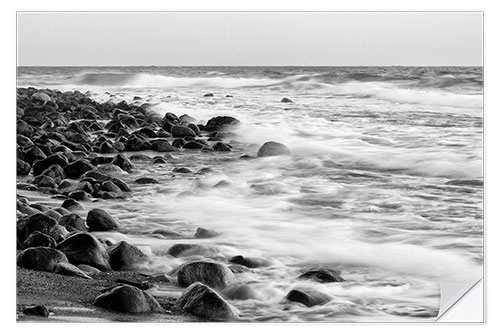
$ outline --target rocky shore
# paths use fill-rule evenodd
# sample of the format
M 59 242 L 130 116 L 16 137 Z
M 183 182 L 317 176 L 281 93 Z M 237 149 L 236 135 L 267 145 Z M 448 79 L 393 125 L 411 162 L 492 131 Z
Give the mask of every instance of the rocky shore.
M 63 320 L 160 321 L 244 320 L 237 308 L 230 304 L 231 299 L 252 299 L 252 288 L 238 281 L 239 273 L 269 264 L 265 259 L 235 256 L 222 263 L 207 259 L 187 261 L 171 271 L 153 275 L 143 274 L 136 268 L 150 259 L 139 248 L 125 241 L 116 241 L 107 237 L 99 237 L 98 233 L 122 229 L 120 223 L 103 208 L 89 208 L 94 201 L 120 200 L 134 195 L 132 186 L 118 176 L 124 173 L 135 173 L 134 161 L 149 158 L 140 151 L 157 152 L 150 163 L 167 165 L 168 154 L 181 152 L 231 152 L 232 129 L 240 123 L 238 119 L 228 116 L 218 116 L 201 125 L 188 115 L 166 113 L 163 117 L 152 111 L 149 104 L 98 103 L 83 93 L 19 88 L 17 92 L 17 277 L 17 308 L 19 320 Z M 294 302 L 309 307 L 328 303 L 333 297 L 314 290 L 298 290 L 292 289 L 283 302 Z M 345 281 L 337 270 L 315 267 L 299 274 L 296 279 L 308 279 L 323 283 L 337 283 Z M 240 158 L 248 159 L 291 154 L 287 146 L 277 142 L 268 142 L 262 145 L 255 156 L 245 154 Z M 172 258 L 193 250 L 197 245 L 179 242 L 167 251 Z M 155 291 L 163 286 L 174 286 L 182 290 L 177 297 L 155 296 Z M 217 231 L 198 228 L 192 238 L 207 238 L 219 236 Z M 139 177 L 134 183 L 145 185 L 158 183 L 155 178 Z M 172 171 L 176 173 L 191 173 L 189 169 L 178 165 Z M 51 199 L 43 204 L 33 199 L 36 195 Z

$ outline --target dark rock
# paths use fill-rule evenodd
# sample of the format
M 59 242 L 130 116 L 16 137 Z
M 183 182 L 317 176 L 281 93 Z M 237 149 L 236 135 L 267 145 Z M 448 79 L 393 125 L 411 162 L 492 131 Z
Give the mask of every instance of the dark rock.
M 31 165 L 28 163 L 24 161 L 19 158 L 17 158 L 16 169 L 17 175 L 27 175 L 30 173 L 31 169 Z
M 155 133 L 153 129 L 146 127 L 144 127 L 132 133 L 132 134 L 141 135 L 148 138 L 156 138 L 157 136 L 156 131 Z
M 202 96 L 205 97 L 214 97 L 213 93 L 206 93 Z
M 30 306 L 23 309 L 23 314 L 32 316 L 47 317 L 45 318 L 49 317 L 49 311 L 47 307 L 39 305 L 35 306 Z
M 76 231 L 87 231 L 87 226 L 85 220 L 79 216 L 80 215 L 73 213 L 72 213 L 62 216 L 59 222 L 60 225 L 64 226 L 67 230 L 71 232 Z
M 102 164 L 109 164 L 113 161 L 114 157 L 113 157 L 97 156 L 99 157 L 92 158 L 90 161 L 91 164 L 95 166 Z
M 162 128 L 157 131 L 157 137 L 162 138 L 167 138 L 171 137 L 171 134 L 163 129 L 164 128 Z
M 214 288 L 223 288 L 235 281 L 235 278 L 232 272 L 225 266 L 219 263 L 204 261 L 197 261 L 188 263 L 182 265 L 177 273 L 177 276 L 179 285 L 186 287 L 196 282 L 200 282 Z
M 109 260 L 112 270 L 129 270 L 133 269 L 137 265 L 145 262 L 149 259 L 146 255 L 135 246 L 128 243 L 124 241 L 122 241 L 108 248 Z
M 260 148 L 257 153 L 257 157 L 275 156 L 280 155 L 290 155 L 291 153 L 289 149 L 284 145 L 280 143 L 271 141 L 263 144 Z
M 46 206 L 38 203 L 37 203 L 30 204 L 31 207 L 38 210 L 42 212 L 45 212 L 49 210 L 50 209 Z
M 177 167 L 173 169 L 173 172 L 180 173 L 191 173 L 191 170 L 187 168 L 183 167 Z
M 67 199 L 65 200 L 64 200 L 61 206 L 63 208 L 71 210 L 76 210 L 84 208 L 75 200 L 73 199 Z
M 102 294 L 97 297 L 94 304 L 100 307 L 110 310 L 123 313 L 163 313 L 164 309 L 160 305 L 152 296 L 136 287 L 128 285 L 121 285 L 123 286 L 118 286 Z
M 246 285 L 237 285 L 235 286 L 230 286 L 224 290 L 223 294 L 227 299 L 236 300 L 241 300 L 254 299 L 258 298 L 256 293 L 250 286 Z
M 340 272 L 335 270 L 321 269 L 313 269 L 315 270 L 310 270 L 302 274 L 297 278 L 300 279 L 308 279 L 315 280 L 321 283 L 338 282 L 344 282 L 345 280 L 340 276 Z
M 56 265 L 60 262 L 68 262 L 68 260 L 64 253 L 56 249 L 47 247 L 32 247 L 22 251 L 17 257 L 17 265 L 24 268 L 41 271 L 54 272 Z
M 58 212 L 52 209 L 50 209 L 43 213 L 45 214 L 45 215 L 53 218 L 57 221 L 59 222 L 59 221 L 62 217 L 62 215 Z
M 58 165 L 63 168 L 68 164 L 67 158 L 60 154 L 53 154 L 46 158 L 45 159 L 34 162 L 33 167 L 33 174 L 36 176 L 40 175 L 44 171 L 52 165 Z
M 22 242 L 29 237 L 33 232 L 37 231 L 50 236 L 56 240 L 58 240 L 61 236 L 58 231 L 55 227 L 58 223 L 55 219 L 45 215 L 41 213 L 36 213 L 38 214 L 31 215 L 27 220 L 21 227 L 21 236 L 20 238 Z
M 120 190 L 124 192 L 130 192 L 132 191 L 128 184 L 126 183 L 122 180 L 118 178 L 113 178 L 112 181 L 115 185 L 117 185 Z
M 182 148 L 185 144 L 186 142 L 187 141 L 182 138 L 177 138 L 173 140 L 172 145 L 172 146 L 178 148 Z
M 81 201 L 89 199 L 89 194 L 86 192 L 82 190 L 77 190 L 70 192 L 68 195 L 69 198 L 77 201 Z
M 75 265 L 84 264 L 92 266 L 103 271 L 107 271 L 111 270 L 109 262 L 109 256 L 104 246 L 92 234 L 85 232 L 80 232 L 69 237 L 59 244 L 57 248 L 65 254 L 69 261 L 71 263 Z
M 193 284 L 183 292 L 180 298 L 175 303 L 176 307 L 188 313 L 201 317 L 211 319 L 234 319 L 238 318 L 237 311 L 229 304 L 215 291 L 209 287 L 201 283 L 198 282 Z
M 127 172 L 130 172 L 133 168 L 134 167 L 130 160 L 122 154 L 117 154 L 111 163 L 118 166 L 123 170 Z
M 94 189 L 92 185 L 89 181 L 80 181 L 75 188 L 75 190 L 78 190 L 83 191 L 89 194 L 92 194 L 94 191 Z
M 194 248 L 198 246 L 200 246 L 196 244 L 173 244 L 169 249 L 167 253 L 172 256 L 174 257 L 178 257 L 183 252 Z
M 137 151 L 146 150 L 150 149 L 150 146 L 148 142 L 142 139 L 141 139 L 135 135 L 133 135 L 128 138 L 124 144 L 125 146 L 125 151 Z
M 82 181 L 85 178 L 92 178 L 96 180 L 101 182 L 109 180 L 110 180 L 114 177 L 112 177 L 101 172 L 96 171 L 92 171 L 94 170 L 86 172 L 82 177 Z
M 120 228 L 118 224 L 111 215 L 104 210 L 99 208 L 94 208 L 88 212 L 87 219 L 86 219 L 88 227 L 89 227 L 89 231 L 106 231 Z
M 200 135 L 200 131 L 199 127 L 195 124 L 194 124 L 191 123 L 186 126 L 191 129 L 197 136 Z
M 75 184 L 71 181 L 67 179 L 65 179 L 61 181 L 57 187 L 57 189 L 61 191 L 62 190 L 68 189 L 73 187 L 74 185 Z
M 252 258 L 246 257 L 239 255 L 233 257 L 228 261 L 231 263 L 242 265 L 249 268 L 255 268 L 265 266 L 269 266 L 270 263 L 267 260 L 259 258 Z
M 32 164 L 36 161 L 39 160 L 43 160 L 47 158 L 46 154 L 38 147 L 35 145 L 31 145 L 33 146 L 28 147 L 23 150 L 24 156 L 24 161 L 28 162 L 26 163 Z
M 191 141 L 186 143 L 185 143 L 182 148 L 187 149 L 201 149 L 206 147 L 207 146 L 199 142 L 195 141 Z
M 483 186 L 484 183 L 483 180 L 467 179 L 454 179 L 456 180 L 452 180 L 445 183 L 445 185 L 462 186 Z
M 221 142 L 216 142 L 212 147 L 213 150 L 216 151 L 231 151 L 231 150 L 230 146 L 226 144 Z
M 114 182 L 110 181 L 107 181 L 102 183 L 101 188 L 103 191 L 110 192 L 118 192 L 122 191 L 120 189 Z
M 216 237 L 220 235 L 218 232 L 211 230 L 203 228 L 197 228 L 195 234 L 194 233 L 194 238 L 199 238 L 197 239 L 206 238 L 211 238 Z
M 160 152 L 169 152 L 178 151 L 178 148 L 171 145 L 170 144 L 167 140 L 161 139 L 159 139 L 152 142 L 151 146 L 151 150 L 157 151 Z
M 56 241 L 52 237 L 45 234 L 39 231 L 34 231 L 36 232 L 31 233 L 27 239 L 23 242 L 23 248 L 38 247 L 46 247 L 55 248 L 57 244 L 56 245 Z
M 144 154 L 136 153 L 138 154 L 134 154 L 130 155 L 130 160 L 134 160 L 145 161 L 149 162 L 152 158 L 149 156 Z
M 204 167 L 200 169 L 195 173 L 198 174 L 204 174 L 208 173 L 213 172 L 213 169 L 209 167 Z
M 228 267 L 234 274 L 245 273 L 250 271 L 248 267 L 242 265 L 236 264 L 232 264 L 234 265 L 229 265 Z
M 155 157 L 152 162 L 154 164 L 165 164 L 168 162 L 162 157 Z
M 142 184 L 157 184 L 158 182 L 157 180 L 149 177 L 142 177 L 135 180 L 135 183 Z
M 113 145 L 106 141 L 100 144 L 99 149 L 98 151 L 101 153 L 117 153 L 118 151 Z
M 233 117 L 227 116 L 216 116 L 218 117 L 211 118 L 207 123 L 204 129 L 206 131 L 219 131 L 227 129 L 229 127 L 237 125 L 241 122 L 240 121 Z
M 61 181 L 66 177 L 64 169 L 60 166 L 56 164 L 52 165 L 42 172 L 41 176 L 47 176 L 53 179 L 57 184 Z
M 293 289 L 287 294 L 286 299 L 290 301 L 295 302 L 301 303 L 309 307 L 320 305 L 327 303 L 333 299 L 331 297 L 318 291 L 312 289 L 302 290 Z
M 294 102 L 290 99 L 286 97 L 285 97 L 281 99 L 281 102 L 284 103 L 292 103 Z
M 87 172 L 95 169 L 95 166 L 91 164 L 88 160 L 84 159 L 81 159 L 67 165 L 64 169 L 65 172 L 68 178 L 76 179 L 80 177 Z
M 29 146 L 33 145 L 33 142 L 27 137 L 21 134 L 18 134 L 16 138 L 16 143 L 20 146 L 22 147 Z
M 194 137 L 197 135 L 196 134 L 191 128 L 183 126 L 173 126 L 171 130 L 173 137 Z

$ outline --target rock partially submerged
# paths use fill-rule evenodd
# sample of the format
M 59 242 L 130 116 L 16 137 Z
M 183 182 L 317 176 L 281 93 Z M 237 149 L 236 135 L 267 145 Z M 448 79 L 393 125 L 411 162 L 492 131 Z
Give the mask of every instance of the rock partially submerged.
M 339 282 L 343 282 L 345 281 L 340 274 L 340 272 L 336 270 L 323 269 L 319 268 L 319 269 L 308 270 L 299 276 L 298 279 L 308 279 L 317 281 L 321 283 Z
M 183 264 L 177 273 L 177 276 L 179 285 L 186 287 L 196 282 L 200 282 L 214 288 L 224 288 L 235 281 L 234 274 L 224 265 L 219 263 L 207 261 L 197 261 Z
M 65 240 L 59 244 L 57 248 L 65 254 L 70 262 L 75 265 L 86 264 L 103 271 L 107 271 L 111 270 L 109 262 L 109 256 L 105 248 L 97 239 L 93 234 L 82 232 L 70 236 Z
M 37 306 L 33 306 L 25 307 L 22 312 L 26 315 L 44 317 L 48 318 L 50 313 L 48 308 L 42 305 L 35 305 Z
M 107 231 L 120 228 L 118 224 L 112 216 L 104 210 L 99 208 L 96 208 L 89 211 L 87 217 L 86 221 L 90 231 Z
M 293 289 L 287 294 L 286 299 L 293 302 L 297 302 L 309 307 L 326 304 L 333 299 L 330 296 L 315 290 L 311 289 Z
M 128 243 L 124 241 L 122 241 L 108 248 L 109 260 L 112 270 L 128 270 L 133 269 L 137 265 L 143 263 L 148 260 L 147 256 L 135 246 Z
M 182 294 L 180 298 L 175 303 L 178 308 L 188 313 L 201 317 L 209 319 L 236 319 L 239 317 L 236 309 L 228 303 L 215 291 L 209 287 L 199 282 L 196 282 L 188 287 Z
M 283 144 L 277 142 L 271 141 L 264 143 L 260 148 L 257 153 L 257 157 L 277 156 L 280 155 L 290 155 L 291 153 L 287 146 Z

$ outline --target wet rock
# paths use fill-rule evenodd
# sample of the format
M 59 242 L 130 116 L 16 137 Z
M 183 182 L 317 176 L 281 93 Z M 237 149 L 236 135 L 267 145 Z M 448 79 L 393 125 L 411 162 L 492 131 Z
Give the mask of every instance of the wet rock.
M 90 194 L 94 193 L 94 189 L 92 185 L 89 181 L 81 181 L 76 185 L 75 190 L 78 190 L 83 191 L 89 194 Z
M 149 156 L 144 154 L 136 153 L 138 154 L 134 154 L 130 155 L 130 160 L 135 160 L 147 162 L 151 161 L 152 158 Z
M 183 126 L 173 126 L 171 130 L 173 137 L 194 137 L 197 135 L 196 134 L 191 128 Z
M 37 231 L 50 236 L 56 240 L 58 240 L 61 236 L 58 231 L 55 227 L 58 224 L 56 220 L 52 218 L 41 213 L 36 213 L 38 214 L 31 215 L 21 227 L 20 225 L 21 235 L 21 240 L 23 241 L 29 237 L 33 232 Z
M 17 265 L 24 268 L 41 271 L 53 272 L 57 263 L 62 262 L 68 262 L 68 260 L 64 253 L 56 249 L 47 247 L 33 247 L 23 250 L 17 257 Z
M 114 183 L 111 181 L 107 181 L 102 183 L 101 188 L 103 191 L 110 192 L 119 192 L 121 191 L 119 187 Z
M 125 175 L 128 173 L 125 171 L 117 165 L 113 164 L 105 164 L 103 165 L 99 165 L 97 168 L 97 172 L 100 172 L 107 175 L 112 178 L 111 174 L 112 175 Z M 111 179 L 107 179 L 105 180 L 109 180 Z
M 182 265 L 177 273 L 178 283 L 182 286 L 188 286 L 196 282 L 200 282 L 214 288 L 223 288 L 235 281 L 235 278 L 232 272 L 225 266 L 219 263 L 204 261 L 196 261 Z
M 68 178 L 76 179 L 80 177 L 87 172 L 95 169 L 95 166 L 91 164 L 88 160 L 84 159 L 81 159 L 67 165 L 64 169 L 65 172 Z
M 86 219 L 88 227 L 89 227 L 89 231 L 106 231 L 120 228 L 118 224 L 112 216 L 104 210 L 99 208 L 94 208 L 88 212 L 87 219 Z
M 206 147 L 207 146 L 197 141 L 188 141 L 190 142 L 185 143 L 182 148 L 187 149 L 201 149 Z
M 80 215 L 74 213 L 70 213 L 65 215 L 60 218 L 59 224 L 65 227 L 69 232 L 78 231 L 87 231 L 87 226 L 85 220 L 79 216 Z
M 204 174 L 208 173 L 213 172 L 213 169 L 209 167 L 204 167 L 200 169 L 195 173 L 198 174 Z
M 217 232 L 216 231 L 203 228 L 197 228 L 195 234 L 194 233 L 194 238 L 202 239 L 203 238 L 211 238 L 219 236 L 220 234 Z
M 226 144 L 221 142 L 216 142 L 212 147 L 213 150 L 216 151 L 222 151 L 226 152 L 227 151 L 231 151 L 231 150 L 230 146 Z
M 210 119 L 207 123 L 204 129 L 206 131 L 212 132 L 213 131 L 221 131 L 233 126 L 237 125 L 241 122 L 239 120 L 233 117 L 229 116 L 218 116 Z
M 122 154 L 117 154 L 111 163 L 112 164 L 119 166 L 121 169 L 127 172 L 131 172 L 134 167 L 133 165 L 128 158 L 127 158 Z
M 23 248 L 38 247 L 43 247 L 56 248 L 56 242 L 54 238 L 39 231 L 34 231 L 36 232 L 31 233 L 28 237 L 23 243 Z
M 305 272 L 298 277 L 298 279 L 308 279 L 317 281 L 321 283 L 340 282 L 344 282 L 345 280 L 341 277 L 340 272 L 336 270 L 320 269 L 312 269 L 314 270 L 309 270 Z
M 70 180 L 66 179 L 65 179 L 61 181 L 57 187 L 57 189 L 61 191 L 67 189 L 72 188 L 74 186 L 74 182 Z
M 42 172 L 41 176 L 47 176 L 51 178 L 57 183 L 61 182 L 65 177 L 66 177 L 64 169 L 60 166 L 56 164 L 52 165 Z
M 121 191 L 126 192 L 130 192 L 132 191 L 128 184 L 126 183 L 122 180 L 118 178 L 113 178 L 112 181 Z
M 111 270 L 109 262 L 109 256 L 104 246 L 92 234 L 85 232 L 81 232 L 70 236 L 65 240 L 59 244 L 57 248 L 65 254 L 69 261 L 71 263 L 75 265 L 86 264 L 103 271 L 107 271 Z
M 195 124 L 191 123 L 186 126 L 191 129 L 197 136 L 200 135 L 200 130 L 198 126 Z
M 238 300 L 257 299 L 258 297 L 256 293 L 250 286 L 246 285 L 237 285 L 235 286 L 230 286 L 226 288 L 223 292 L 223 294 L 227 299 L 234 300 Z
M 44 213 L 45 215 L 53 218 L 57 221 L 59 222 L 59 221 L 62 217 L 62 215 L 58 212 L 52 209 L 45 211 Z
M 133 269 L 137 265 L 145 262 L 149 259 L 146 255 L 135 246 L 128 243 L 124 241 L 122 241 L 108 248 L 109 260 L 112 270 L 129 270 Z
M 178 148 L 171 145 L 170 144 L 167 140 L 161 139 L 159 139 L 152 142 L 151 146 L 151 150 L 157 151 L 160 152 L 171 152 L 180 150 Z
M 88 274 L 98 274 L 102 272 L 98 269 L 94 267 L 85 264 L 81 264 L 76 267 L 78 268 L 82 271 Z
M 33 146 L 28 147 L 23 150 L 24 157 L 23 160 L 32 165 L 35 161 L 39 160 L 43 160 L 47 158 L 46 154 L 38 147 L 35 145 L 31 145 Z
M 157 131 L 157 137 L 162 138 L 167 138 L 171 137 L 171 134 L 166 131 L 162 128 Z
M 295 302 L 301 303 L 308 307 L 326 304 L 333 299 L 329 296 L 316 290 L 310 289 L 299 290 L 297 289 L 293 289 L 287 294 L 286 299 L 290 301 Z
M 294 102 L 290 99 L 286 97 L 283 97 L 281 100 L 282 103 L 292 103 Z
M 260 148 L 257 153 L 257 157 L 275 156 L 280 155 L 290 155 L 291 153 L 289 149 L 284 145 L 280 143 L 271 141 L 263 144 Z
M 269 266 L 270 264 L 267 260 L 259 258 L 254 258 L 246 257 L 239 255 L 233 257 L 228 261 L 231 263 L 242 265 L 249 268 L 254 268 L 266 266 Z
M 145 140 L 138 137 L 134 135 L 133 135 L 128 138 L 124 144 L 125 146 L 125 151 L 135 151 L 148 150 L 150 147 L 149 143 Z
M 71 199 L 73 199 L 77 201 L 81 201 L 89 199 L 89 194 L 86 192 L 82 190 L 77 190 L 69 193 L 68 196 Z
M 172 170 L 172 171 L 178 173 L 191 173 L 191 170 L 187 168 L 183 167 L 177 167 Z
M 16 168 L 17 175 L 27 175 L 30 173 L 31 169 L 31 165 L 28 163 L 24 161 L 17 157 Z
M 236 309 L 235 309 L 228 303 L 215 291 L 209 287 L 201 283 L 198 282 L 193 284 L 183 292 L 180 298 L 175 303 L 176 307 L 188 313 L 201 317 L 211 319 L 235 319 L 239 317 Z
M 212 93 L 206 93 L 202 96 L 205 97 L 214 97 L 214 94 Z
M 456 180 L 452 180 L 445 183 L 445 185 L 462 186 L 483 186 L 484 183 L 483 180 L 467 179 L 454 179 Z
M 173 146 L 177 148 L 181 148 L 186 144 L 186 140 L 185 140 L 182 138 L 177 138 L 173 140 L 172 145 Z
M 149 177 L 142 177 L 135 180 L 135 183 L 142 184 L 157 184 L 158 182 L 157 180 Z
M 72 199 L 67 199 L 62 202 L 61 207 L 70 210 L 79 210 L 84 208 L 76 201 L 77 200 Z
M 167 253 L 172 256 L 175 257 L 179 257 L 182 253 L 186 251 L 194 248 L 198 246 L 200 246 L 196 244 L 174 244 L 174 245 L 170 247 Z
M 250 271 L 248 267 L 242 265 L 236 264 L 232 264 L 234 265 L 229 265 L 228 267 L 234 274 L 245 273 Z
M 152 160 L 152 164 L 165 164 L 168 162 L 162 157 L 154 157 L 153 162 Z
M 164 309 L 160 305 L 152 296 L 136 287 L 128 285 L 121 285 L 123 286 L 118 286 L 102 294 L 97 297 L 94 304 L 100 307 L 110 310 L 123 313 L 149 313 L 153 312 L 158 313 L 163 313 Z
M 33 142 L 27 137 L 21 134 L 18 134 L 16 138 L 16 143 L 20 146 L 22 147 L 29 146 L 33 145 Z
M 96 180 L 101 182 L 109 180 L 111 180 L 113 177 L 110 176 L 101 172 L 95 171 L 92 170 L 87 172 L 82 176 L 82 180 L 85 178 L 92 178 Z
M 113 145 L 106 141 L 105 141 L 100 144 L 98 152 L 106 154 L 111 153 L 117 153 L 118 151 Z
M 67 158 L 60 154 L 53 154 L 48 157 L 42 160 L 39 160 L 33 163 L 33 174 L 36 176 L 40 175 L 43 172 L 52 165 L 58 165 L 63 168 L 68 164 Z
M 40 305 L 36 305 L 38 306 L 30 306 L 23 309 L 23 314 L 32 316 L 47 317 L 45 318 L 49 317 L 49 311 L 47 307 Z

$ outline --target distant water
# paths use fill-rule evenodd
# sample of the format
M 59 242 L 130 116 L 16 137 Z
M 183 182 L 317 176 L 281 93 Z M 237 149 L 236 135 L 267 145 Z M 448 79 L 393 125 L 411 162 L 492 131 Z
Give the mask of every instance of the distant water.
M 239 254 L 270 259 L 273 265 L 237 276 L 240 282 L 249 284 L 256 292 L 256 299 L 230 302 L 240 310 L 244 319 L 266 321 L 380 321 L 433 320 L 439 307 L 439 282 L 465 282 L 481 275 L 483 260 L 483 193 L 482 182 L 483 114 L 483 70 L 475 67 L 190 67 L 28 68 L 18 68 L 18 86 L 87 91 L 98 101 L 125 101 L 137 104 L 149 103 L 159 113 L 188 114 L 203 123 L 215 115 L 232 115 L 244 123 L 237 131 L 232 153 L 177 153 L 169 166 L 136 163 L 138 172 L 120 177 L 131 183 L 140 176 L 150 176 L 160 180 L 159 185 L 135 185 L 134 197 L 123 201 L 105 201 L 96 203 L 118 217 L 126 230 L 123 234 L 105 233 L 115 240 L 127 239 L 154 257 L 155 263 L 144 270 L 157 272 L 167 271 L 188 259 L 207 256 L 220 260 Z M 291 287 L 308 286 L 335 296 L 331 303 L 311 308 L 281 303 Z M 301 271 L 311 265 L 339 268 L 346 282 L 325 284 L 295 280 Z M 292 152 L 292 157 L 276 157 L 247 161 L 237 159 L 243 154 L 254 154 L 262 143 L 272 140 L 286 144 Z M 221 237 L 204 240 L 174 240 L 157 233 L 160 228 L 190 235 L 200 226 L 221 232 Z M 180 242 L 206 245 L 204 251 L 187 258 L 172 259 L 166 253 L 171 245 Z M 203 175 L 171 175 L 172 165 L 188 167 L 195 171 L 208 166 L 215 172 Z M 282 97 L 291 98 L 295 103 L 279 103 Z M 156 293 L 179 293 L 179 288 Z M 214 98 L 202 97 L 207 92 L 214 93 Z M 184 190 L 193 193 L 178 196 Z

